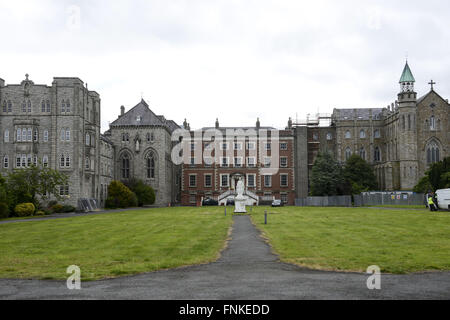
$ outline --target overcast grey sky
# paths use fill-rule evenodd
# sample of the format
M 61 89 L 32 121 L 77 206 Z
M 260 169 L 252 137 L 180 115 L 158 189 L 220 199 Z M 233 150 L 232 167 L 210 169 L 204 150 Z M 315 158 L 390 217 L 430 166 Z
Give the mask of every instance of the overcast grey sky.
M 217 117 L 224 126 L 253 125 L 259 116 L 263 125 L 285 128 L 289 117 L 305 118 L 307 113 L 331 113 L 333 108 L 384 107 L 395 100 L 399 89 L 398 83 L 405 61 L 406 53 L 416 81 L 416 89 L 420 96 L 428 92 L 431 78 L 437 82 L 436 91 L 446 98 L 450 97 L 450 4 L 446 1 L 371 1 L 331 0 L 327 1 L 211 0 L 130 0 L 126 1 L 96 0 L 83 1 L 39 0 L 22 1 L 0 0 L 0 19 L 2 26 L 0 54 L 0 76 L 8 83 L 19 83 L 27 72 L 35 83 L 51 84 L 53 76 L 76 76 L 88 83 L 90 89 L 100 93 L 102 100 L 102 130 L 117 118 L 122 104 L 128 110 L 140 101 L 141 92 L 153 111 L 181 124 L 186 117 L 193 128 L 213 125 Z

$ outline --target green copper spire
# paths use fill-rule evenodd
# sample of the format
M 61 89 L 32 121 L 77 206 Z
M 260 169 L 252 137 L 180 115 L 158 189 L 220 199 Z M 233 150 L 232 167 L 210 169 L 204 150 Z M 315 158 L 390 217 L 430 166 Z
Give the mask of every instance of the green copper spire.
M 399 83 L 410 82 L 415 82 L 415 79 L 408 64 L 408 62 L 407 61 L 405 66 L 400 80 Z

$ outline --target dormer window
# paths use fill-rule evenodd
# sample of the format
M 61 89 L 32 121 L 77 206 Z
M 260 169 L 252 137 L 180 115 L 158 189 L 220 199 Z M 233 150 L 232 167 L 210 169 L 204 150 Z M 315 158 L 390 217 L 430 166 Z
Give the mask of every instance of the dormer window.
M 142 116 L 138 115 L 136 118 L 137 123 L 138 122 L 141 122 L 142 118 Z

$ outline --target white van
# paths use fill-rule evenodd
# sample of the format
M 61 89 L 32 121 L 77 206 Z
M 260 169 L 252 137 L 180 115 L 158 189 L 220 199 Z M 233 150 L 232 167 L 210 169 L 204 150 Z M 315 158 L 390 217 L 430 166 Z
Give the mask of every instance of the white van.
M 436 191 L 437 200 L 439 208 L 445 210 L 450 210 L 450 189 L 444 189 Z

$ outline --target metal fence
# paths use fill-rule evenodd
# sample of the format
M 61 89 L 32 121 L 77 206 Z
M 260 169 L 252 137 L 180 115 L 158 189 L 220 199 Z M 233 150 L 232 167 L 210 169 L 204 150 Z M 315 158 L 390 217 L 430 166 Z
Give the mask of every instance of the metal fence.
M 425 195 L 417 193 L 409 192 L 367 192 L 360 195 L 354 195 L 354 206 L 375 206 L 380 205 L 384 206 L 389 205 L 425 205 Z
M 335 196 L 311 197 L 296 199 L 295 204 L 298 206 L 325 207 L 347 207 L 378 206 L 401 205 L 425 205 L 425 195 L 411 192 L 369 192 L 358 195 L 350 196 Z
M 352 196 L 326 196 L 324 197 L 311 197 L 296 199 L 296 206 L 301 206 L 322 207 L 352 207 Z

